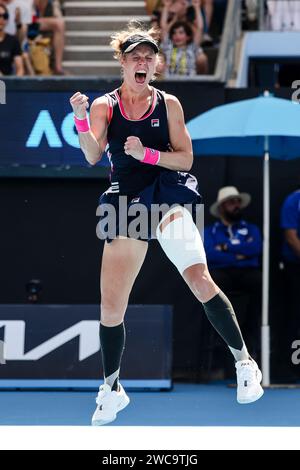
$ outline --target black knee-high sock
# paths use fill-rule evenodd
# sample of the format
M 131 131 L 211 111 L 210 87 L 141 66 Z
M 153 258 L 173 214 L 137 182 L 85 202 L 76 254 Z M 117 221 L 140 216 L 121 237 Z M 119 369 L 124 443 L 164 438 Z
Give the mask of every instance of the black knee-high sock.
M 112 327 L 103 326 L 100 322 L 100 341 L 103 367 L 105 382 L 109 384 L 112 390 L 118 390 L 119 383 L 118 381 L 119 377 L 120 365 L 123 352 L 125 344 L 125 330 L 124 321 L 120 325 Z
M 227 344 L 235 358 L 236 361 L 249 359 L 249 355 L 242 336 L 233 307 L 226 295 L 221 291 L 207 302 L 203 303 L 204 310 L 210 322 Z

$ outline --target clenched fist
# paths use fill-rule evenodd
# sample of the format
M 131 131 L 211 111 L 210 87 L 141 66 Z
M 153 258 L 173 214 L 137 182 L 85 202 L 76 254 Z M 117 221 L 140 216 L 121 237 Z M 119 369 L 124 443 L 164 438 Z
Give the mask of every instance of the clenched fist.
M 124 145 L 124 150 L 127 155 L 130 155 L 136 159 L 140 161 L 143 160 L 145 150 L 139 138 L 134 136 L 129 136 L 126 141 Z
M 86 116 L 86 110 L 89 106 L 88 102 L 89 98 L 85 95 L 79 92 L 76 92 L 70 99 L 70 103 L 73 109 L 75 116 L 79 119 L 84 119 Z

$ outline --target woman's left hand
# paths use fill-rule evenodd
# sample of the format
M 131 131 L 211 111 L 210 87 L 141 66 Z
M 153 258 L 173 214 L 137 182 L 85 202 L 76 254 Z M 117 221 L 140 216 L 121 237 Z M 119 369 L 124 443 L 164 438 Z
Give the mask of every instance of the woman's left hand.
M 143 160 L 145 150 L 139 138 L 134 136 L 129 136 L 126 141 L 124 145 L 124 148 L 125 154 L 130 155 L 136 159 L 140 161 Z

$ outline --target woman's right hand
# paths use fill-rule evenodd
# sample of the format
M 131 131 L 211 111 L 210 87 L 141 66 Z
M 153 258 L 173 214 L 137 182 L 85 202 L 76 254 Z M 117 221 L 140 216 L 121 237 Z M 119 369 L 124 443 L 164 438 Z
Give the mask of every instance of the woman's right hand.
M 75 115 L 78 119 L 82 119 L 86 118 L 86 111 L 89 106 L 88 99 L 89 101 L 89 97 L 79 92 L 76 92 L 70 99 L 70 103 L 73 109 L 73 111 Z

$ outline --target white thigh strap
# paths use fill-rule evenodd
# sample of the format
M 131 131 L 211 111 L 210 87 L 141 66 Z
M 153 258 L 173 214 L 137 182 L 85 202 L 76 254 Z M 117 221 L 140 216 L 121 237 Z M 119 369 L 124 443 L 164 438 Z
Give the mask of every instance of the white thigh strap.
M 182 275 L 184 270 L 193 265 L 198 263 L 207 264 L 203 243 L 199 232 L 189 211 L 181 206 L 177 206 L 169 211 L 163 218 L 156 230 L 156 236 L 162 248 L 168 257 L 177 268 Z M 162 224 L 170 215 L 180 212 L 181 216 L 168 223 L 161 232 L 160 228 Z

